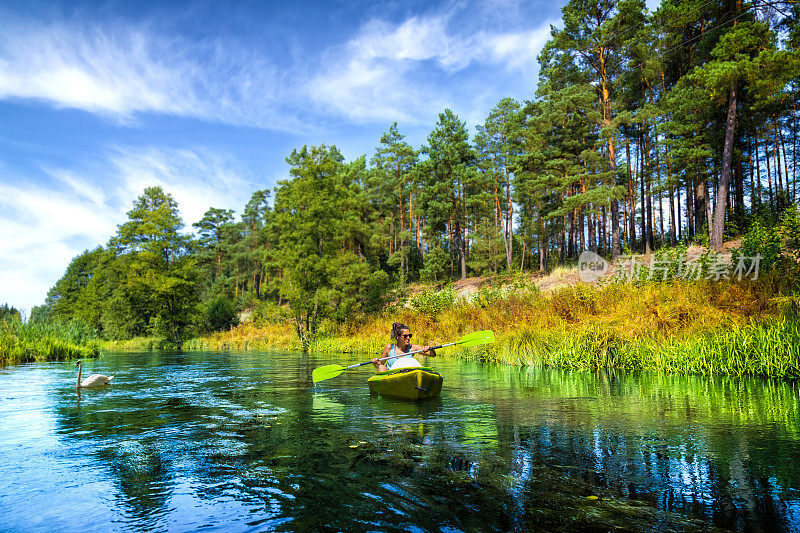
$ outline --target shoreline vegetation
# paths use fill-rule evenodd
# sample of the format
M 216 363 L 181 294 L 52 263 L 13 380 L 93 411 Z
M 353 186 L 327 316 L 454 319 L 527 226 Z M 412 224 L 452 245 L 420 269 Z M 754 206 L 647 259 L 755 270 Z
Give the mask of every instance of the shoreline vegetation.
M 373 151 L 348 160 L 334 144 L 296 147 L 286 156 L 287 174 L 255 191 L 240 210 L 212 206 L 187 229 L 176 199 L 160 186 L 146 187 L 108 241 L 75 257 L 27 321 L 18 320 L 0 331 L 0 358 L 5 361 L 67 356 L 98 341 L 107 349 L 288 349 L 321 353 L 376 353 L 387 340 L 388 323 L 402 321 L 413 327 L 416 342 L 435 344 L 481 329 L 494 329 L 498 342 L 479 350 L 449 350 L 444 354 L 508 364 L 799 377 L 800 223 L 797 154 L 800 142 L 800 3 L 778 16 L 771 6 L 713 1 L 692 10 L 685 1 L 669 0 L 650 13 L 642 2 L 612 2 L 599 10 L 591 3 L 569 0 L 563 8 L 563 28 L 555 27 L 538 55 L 539 78 L 528 99 L 501 98 L 481 123 L 469 125 L 451 109 L 443 109 L 422 144 L 410 145 L 398 122 L 389 122 Z M 630 276 L 612 281 L 603 276 L 588 286 L 578 282 L 576 268 L 607 274 L 604 264 L 624 274 L 619 261 L 634 254 L 650 259 L 650 275 L 631 262 Z M 457 286 L 479 277 L 495 280 L 468 296 Z M 559 273 L 570 282 L 542 284 Z M 71 324 L 87 333 L 78 339 L 70 332 Z
M 19 311 L 5 304 L 0 307 L 0 366 L 35 361 L 66 360 L 74 358 L 86 358 L 100 356 L 101 344 L 95 331 L 87 325 L 79 321 L 73 321 L 66 323 L 56 321 L 38 322 L 23 322 Z
M 423 291 L 404 308 L 396 308 L 375 317 L 322 330 L 308 348 L 311 353 L 375 354 L 388 342 L 387 325 L 397 320 L 411 325 L 419 342 L 436 345 L 474 330 L 493 329 L 498 340 L 492 345 L 469 349 L 449 348 L 446 356 L 515 365 L 559 367 L 580 370 L 615 369 L 710 374 L 749 375 L 789 378 L 800 377 L 800 325 L 795 298 L 782 298 L 774 291 L 779 284 L 771 278 L 752 282 L 677 282 L 653 284 L 611 284 L 601 287 L 586 285 L 564 286 L 544 295 L 532 285 L 481 288 L 470 296 L 459 296 L 451 289 Z M 216 332 L 188 341 L 183 349 L 249 351 L 278 349 L 301 350 L 301 346 L 290 323 L 248 322 L 222 332 Z
M 443 343 L 475 330 L 493 329 L 497 339 L 494 344 L 472 349 L 449 348 L 444 356 L 513 365 L 554 367 L 578 370 L 620 369 L 633 371 L 644 370 L 692 374 L 746 375 L 785 378 L 800 378 L 800 296 L 790 290 L 795 282 L 774 271 L 756 280 L 688 280 L 579 283 L 577 268 L 559 268 L 545 276 L 517 275 L 468 280 L 467 284 L 405 288 L 411 293 L 389 304 L 382 312 L 339 323 L 325 321 L 307 347 L 310 353 L 341 354 L 344 361 L 358 355 L 377 354 L 388 341 L 387 326 L 397 320 L 411 325 L 419 342 L 427 344 Z M 101 340 L 87 324 L 76 321 L 67 323 L 22 321 L 15 309 L 4 306 L 0 327 L 0 358 L 1 364 L 98 356 L 100 351 L 168 349 L 162 337 L 137 337 L 125 340 Z M 284 307 L 264 306 L 251 309 L 239 325 L 186 340 L 181 349 L 195 351 L 236 351 L 303 350 L 302 342 Z

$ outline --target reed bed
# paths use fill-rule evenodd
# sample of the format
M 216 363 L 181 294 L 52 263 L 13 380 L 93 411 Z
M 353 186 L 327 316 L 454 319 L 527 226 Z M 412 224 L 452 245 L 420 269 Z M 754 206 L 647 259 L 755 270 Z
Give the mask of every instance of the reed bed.
M 392 322 L 404 322 L 413 328 L 416 343 L 434 345 L 454 340 L 475 330 L 493 329 L 498 340 L 492 345 L 471 349 L 447 348 L 445 355 L 518 365 L 587 369 L 613 368 L 707 374 L 762 375 L 789 377 L 800 376 L 800 322 L 795 313 L 786 313 L 785 297 L 777 295 L 775 284 L 767 278 L 758 282 L 681 282 L 629 284 L 614 283 L 601 287 L 580 284 L 543 294 L 531 286 L 518 285 L 510 289 L 488 288 L 467 297 L 428 292 L 378 316 L 358 318 L 341 325 L 324 324 L 309 350 L 316 353 L 352 353 L 377 354 L 388 341 L 388 331 Z M 248 324 L 192 340 L 186 349 L 235 350 L 301 349 L 292 324 L 278 323 L 259 327 Z
M 102 349 L 106 351 L 123 350 L 150 351 L 168 348 L 165 339 L 158 337 L 135 337 L 131 339 L 121 340 L 107 340 L 101 341 Z
M 0 325 L 0 364 L 5 365 L 44 360 L 65 360 L 73 358 L 83 358 L 99 356 L 100 351 L 100 345 L 95 333 L 84 325 L 76 322 L 64 323 L 55 322 L 49 323 L 23 323 L 18 320 L 1 320 Z

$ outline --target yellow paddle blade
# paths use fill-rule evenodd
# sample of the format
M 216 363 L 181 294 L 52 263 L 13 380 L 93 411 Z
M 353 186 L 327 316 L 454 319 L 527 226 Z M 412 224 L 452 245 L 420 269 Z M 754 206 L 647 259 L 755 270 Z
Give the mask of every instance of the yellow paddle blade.
M 484 330 L 471 333 L 464 336 L 457 343 L 465 347 L 472 347 L 495 342 L 495 337 L 492 330 Z
M 333 364 L 320 367 L 313 370 L 312 375 L 312 382 L 315 383 L 331 378 L 335 377 L 342 373 L 347 368 L 343 366 L 337 364 Z

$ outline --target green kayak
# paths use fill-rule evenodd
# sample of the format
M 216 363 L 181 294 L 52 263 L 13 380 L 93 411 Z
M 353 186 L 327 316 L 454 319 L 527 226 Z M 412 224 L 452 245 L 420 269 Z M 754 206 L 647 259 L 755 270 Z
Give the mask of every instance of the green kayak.
M 394 398 L 417 401 L 437 397 L 441 392 L 443 380 L 440 374 L 427 367 L 416 367 L 391 370 L 376 373 L 366 381 L 372 393 Z

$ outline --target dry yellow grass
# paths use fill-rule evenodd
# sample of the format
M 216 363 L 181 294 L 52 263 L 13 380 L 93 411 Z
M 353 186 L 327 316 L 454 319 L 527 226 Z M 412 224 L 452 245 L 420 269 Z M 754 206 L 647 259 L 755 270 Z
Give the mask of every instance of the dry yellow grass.
M 412 326 L 416 343 L 433 345 L 455 340 L 469 332 L 487 329 L 494 330 L 497 338 L 495 345 L 469 350 L 449 349 L 448 354 L 482 358 L 516 364 L 538 364 L 531 354 L 535 351 L 539 358 L 549 350 L 563 350 L 568 340 L 589 343 L 582 348 L 603 353 L 609 347 L 640 344 L 657 345 L 746 325 L 756 317 L 778 316 L 768 280 L 761 282 L 684 282 L 625 284 L 611 284 L 601 287 L 583 284 L 561 286 L 544 293 L 534 288 L 530 280 L 525 283 L 517 283 L 512 290 L 478 289 L 468 298 L 457 298 L 451 306 L 437 314 L 425 313 L 410 306 L 398 308 L 378 316 L 362 317 L 340 325 L 324 324 L 311 347 L 311 352 L 330 353 L 377 353 L 389 339 L 388 332 L 392 322 L 402 322 Z M 259 328 L 247 323 L 226 332 L 218 332 L 194 340 L 187 346 L 191 349 L 236 350 L 301 349 L 292 324 L 280 323 Z M 559 277 L 570 276 L 562 272 Z

